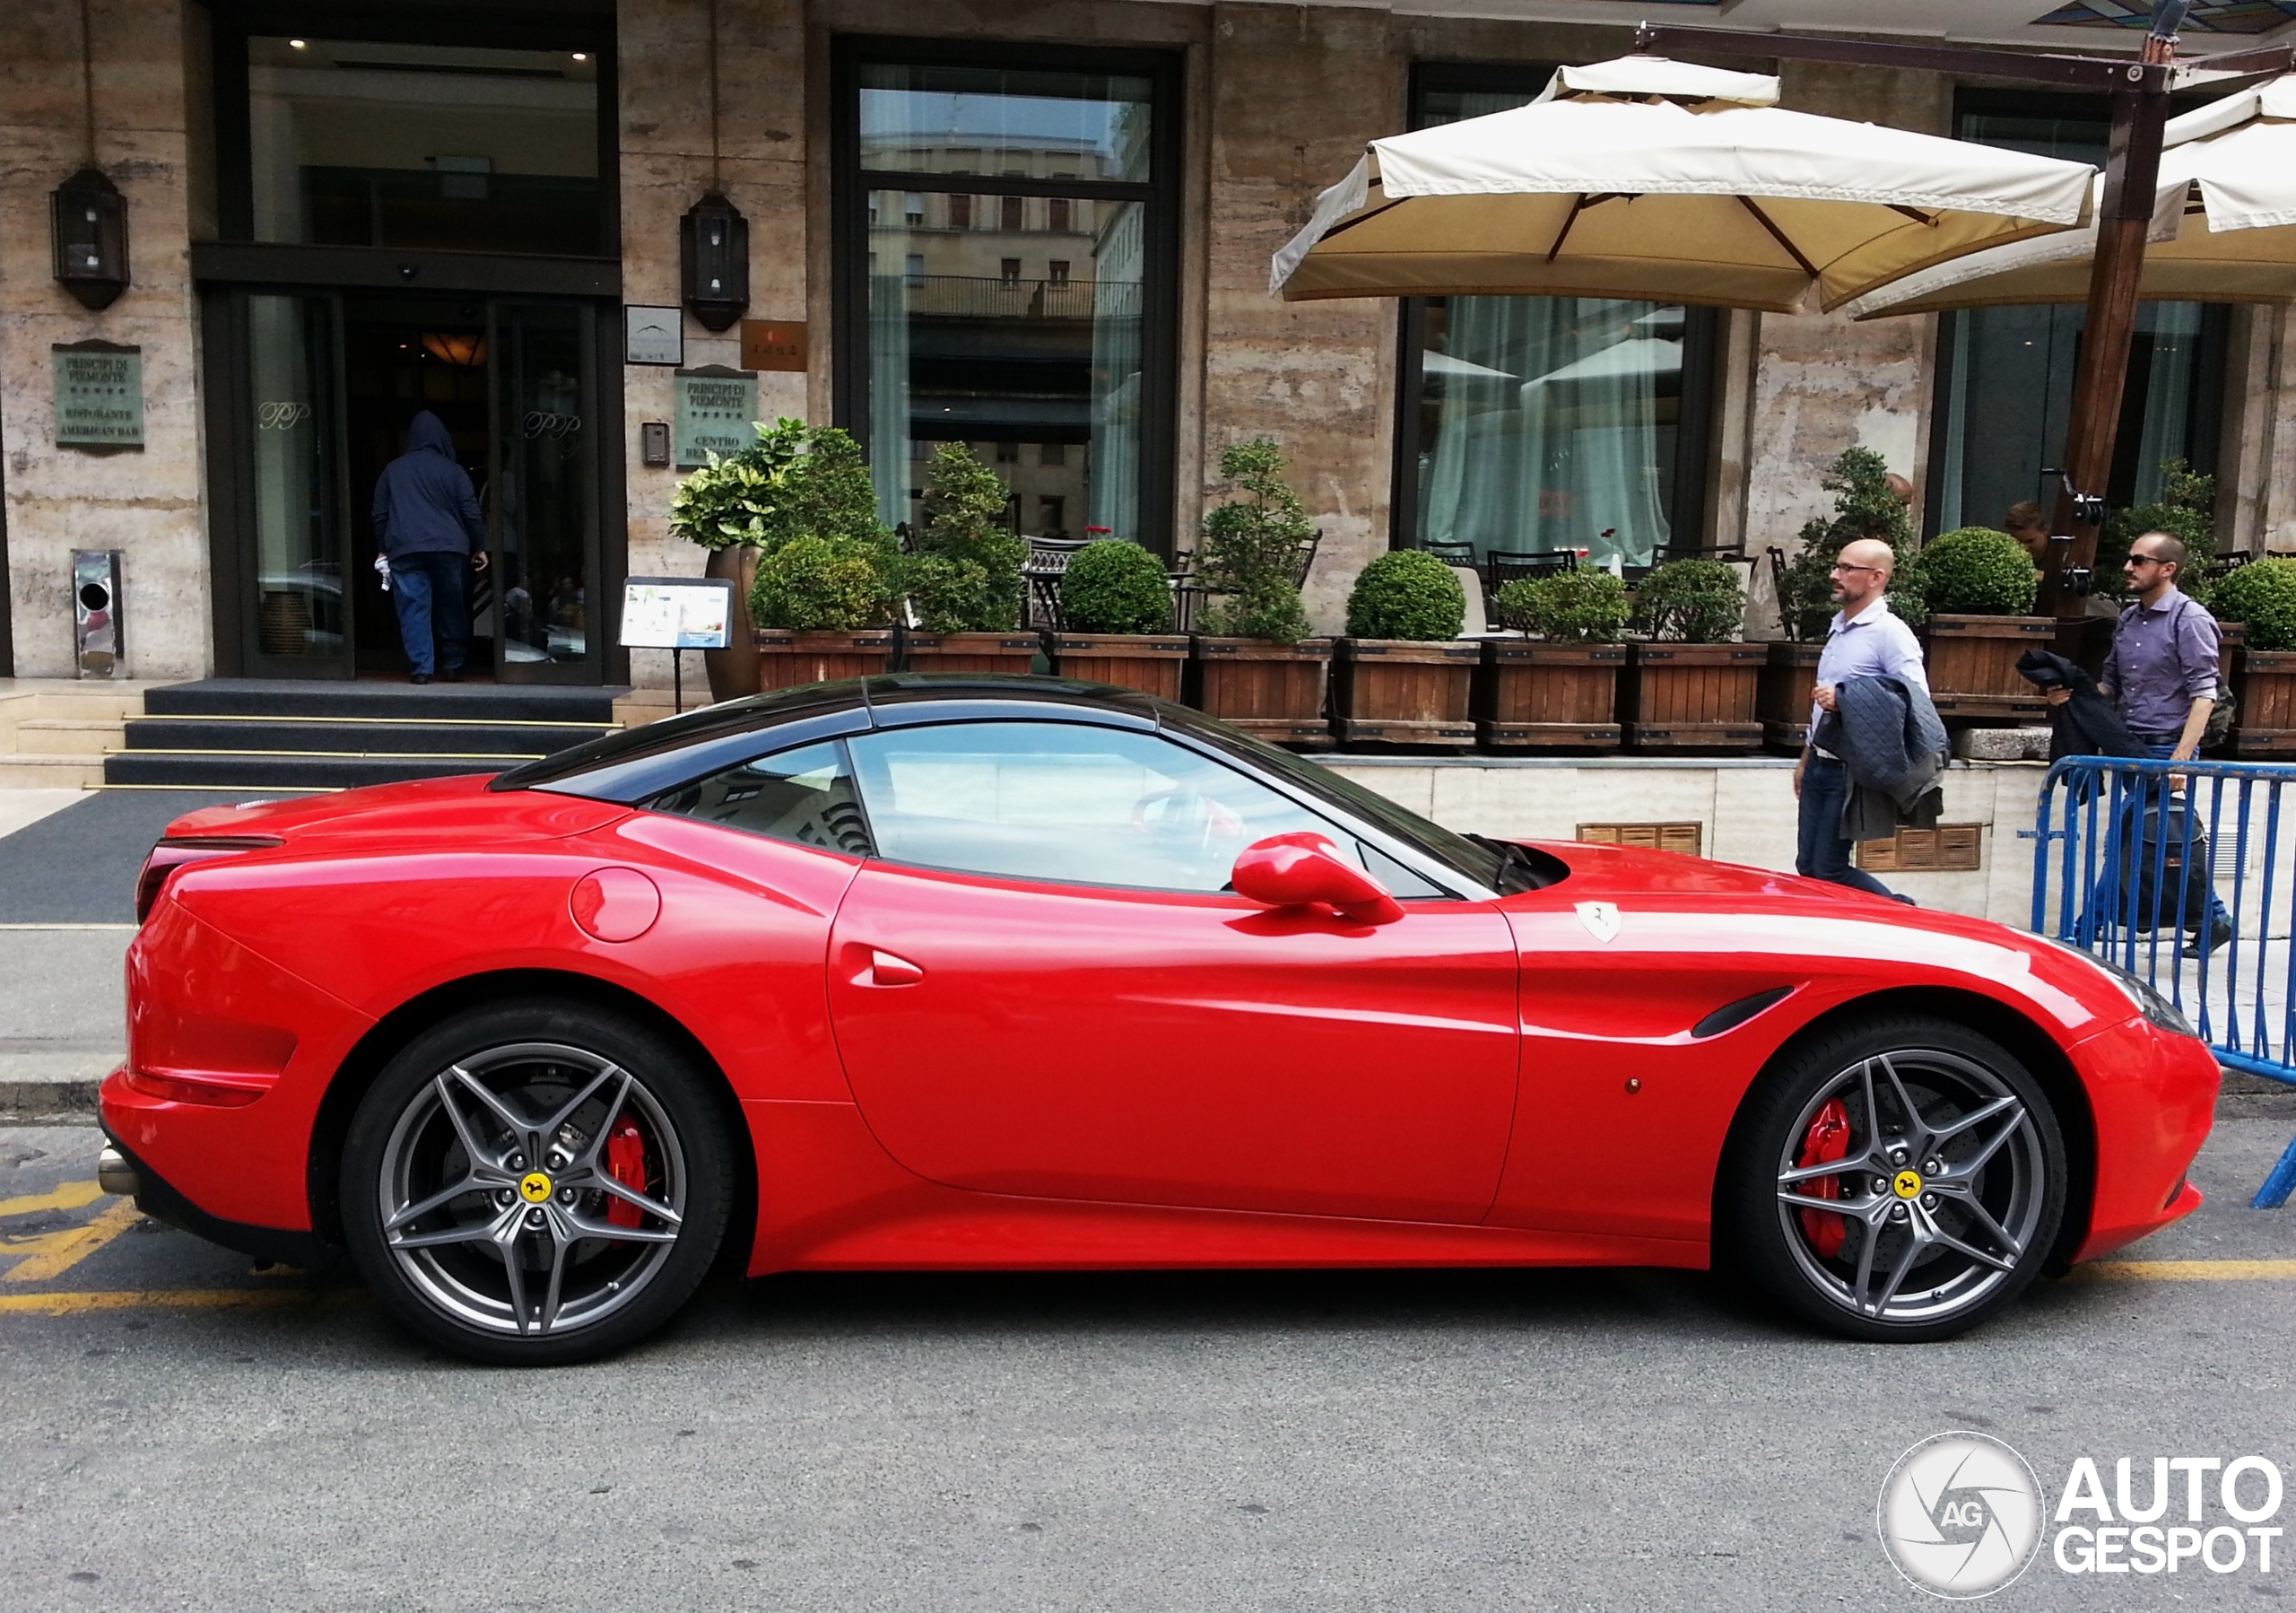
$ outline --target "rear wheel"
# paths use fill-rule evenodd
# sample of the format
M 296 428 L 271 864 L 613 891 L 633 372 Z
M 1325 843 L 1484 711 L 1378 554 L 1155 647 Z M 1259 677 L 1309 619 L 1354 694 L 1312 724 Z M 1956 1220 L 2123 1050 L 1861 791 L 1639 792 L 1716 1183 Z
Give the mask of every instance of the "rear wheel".
M 1717 1226 L 1718 1253 L 1784 1306 L 1818 1325 L 1859 1340 L 1918 1342 L 1952 1337 L 1999 1312 L 2031 1283 L 2048 1257 L 2063 1217 L 2068 1169 L 2060 1128 L 2041 1087 L 2011 1053 L 1988 1039 L 1942 1018 L 1895 1016 L 1824 1035 L 1767 1074 L 1749 1100 L 1724 1167 Z
M 728 1222 L 735 1172 L 708 1078 L 685 1051 L 642 1024 L 584 1008 L 544 1001 L 500 1005 L 458 1015 L 420 1036 L 388 1064 L 357 1111 L 344 1147 L 342 1190 L 346 1240 L 365 1279 L 400 1320 L 422 1336 L 473 1359 L 507 1365 L 548 1365 L 595 1358 L 650 1333 L 687 1301 L 709 1269 Z

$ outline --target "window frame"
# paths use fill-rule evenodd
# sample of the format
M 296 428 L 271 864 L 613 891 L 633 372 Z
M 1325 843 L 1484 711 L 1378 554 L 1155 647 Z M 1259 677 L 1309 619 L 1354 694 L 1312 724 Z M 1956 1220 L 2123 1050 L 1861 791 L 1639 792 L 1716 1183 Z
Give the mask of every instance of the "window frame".
M 1683 365 L 1670 511 L 1670 541 L 1660 560 L 1702 555 L 1744 546 L 1727 542 L 1709 544 L 1707 532 L 1716 413 L 1715 391 L 1722 331 L 1721 310 L 1684 304 L 1685 315 Z M 1396 379 L 1389 525 L 1391 550 L 1416 548 L 1419 541 L 1420 461 L 1422 444 L 1420 397 L 1424 383 L 1422 335 L 1430 298 L 1401 298 L 1396 327 Z M 1561 62 L 1493 63 L 1422 59 L 1411 64 L 1407 98 L 1407 128 L 1422 128 L 1424 97 L 1440 90 L 1534 94 L 1544 86 Z
M 1144 209 L 1142 282 L 1142 403 L 1139 428 L 1139 540 L 1168 560 L 1175 551 L 1178 305 L 1180 286 L 1180 210 L 1184 151 L 1181 125 L 1184 57 L 1178 52 L 1144 48 L 1076 47 L 854 33 L 831 39 L 831 183 L 832 420 L 871 452 L 867 197 L 872 191 L 891 189 L 993 196 L 1063 196 L 1137 203 Z M 865 65 L 966 65 L 1145 76 L 1151 83 L 1150 176 L 1144 182 L 867 170 L 859 163 L 859 77 Z

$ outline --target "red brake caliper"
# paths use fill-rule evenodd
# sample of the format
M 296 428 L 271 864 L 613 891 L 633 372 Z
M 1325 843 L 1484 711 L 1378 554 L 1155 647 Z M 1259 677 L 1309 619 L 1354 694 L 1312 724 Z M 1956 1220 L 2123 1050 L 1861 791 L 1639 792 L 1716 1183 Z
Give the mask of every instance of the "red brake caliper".
M 609 1138 L 605 1152 L 608 1173 L 616 1181 L 636 1191 L 644 1192 L 648 1186 L 643 1138 L 632 1120 L 621 1120 Z M 607 1207 L 607 1219 L 611 1225 L 630 1227 L 640 1225 L 643 1213 L 639 1207 L 618 1197 L 610 1198 Z
M 1829 1100 L 1812 1120 L 1796 1164 L 1804 1167 L 1843 1159 L 1849 1149 L 1850 1128 L 1846 1110 L 1839 1099 Z M 1846 1239 L 1847 1222 L 1841 1216 L 1811 1209 L 1798 1211 L 1805 1232 L 1821 1256 L 1830 1259 L 1837 1255 Z M 1805 1181 L 1799 1184 L 1802 1191 L 1827 1200 L 1839 1198 L 1839 1178 L 1831 1175 Z

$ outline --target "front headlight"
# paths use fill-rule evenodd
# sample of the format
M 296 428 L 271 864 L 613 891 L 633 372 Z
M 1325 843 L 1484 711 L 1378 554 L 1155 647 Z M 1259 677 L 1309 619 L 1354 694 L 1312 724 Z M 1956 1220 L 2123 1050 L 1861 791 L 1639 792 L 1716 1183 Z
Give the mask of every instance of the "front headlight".
M 2094 966 L 2118 987 L 2150 1024 L 2174 1033 L 2197 1038 L 2198 1033 L 2179 1007 L 2168 998 L 2139 975 L 2070 943 L 2045 937 L 2051 944 Z

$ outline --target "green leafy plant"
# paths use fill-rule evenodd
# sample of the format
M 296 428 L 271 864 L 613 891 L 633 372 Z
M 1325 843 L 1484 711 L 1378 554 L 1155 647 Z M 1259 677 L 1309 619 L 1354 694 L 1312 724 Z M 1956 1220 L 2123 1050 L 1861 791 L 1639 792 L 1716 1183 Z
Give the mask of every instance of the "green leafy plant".
M 1801 547 L 1787 565 L 1779 587 L 1782 626 L 1790 641 L 1805 641 L 1824 638 L 1834 606 L 1831 600 L 1831 567 L 1845 545 L 1862 538 L 1888 542 L 1897 560 L 1887 598 L 1895 615 L 1917 626 L 1927 617 L 1914 533 L 1908 510 L 1888 485 L 1887 462 L 1873 450 L 1855 447 L 1838 456 L 1821 485 L 1835 496 L 1835 516 L 1805 523 L 1797 536 Z
M 1066 630 L 1083 633 L 1141 634 L 1164 632 L 1172 619 L 1170 584 L 1162 561 L 1138 544 L 1125 540 L 1100 540 L 1089 544 L 1072 555 L 1060 580 L 1061 619 Z
M 1633 592 L 1633 627 L 1653 640 L 1700 643 L 1718 643 L 1731 640 L 1741 631 L 1744 600 L 1734 571 L 1721 562 L 1683 558 L 1655 568 Z
M 924 501 L 925 522 L 904 569 L 904 585 L 922 627 L 932 632 L 1011 631 L 1020 621 L 1025 543 L 1004 523 L 1011 495 L 1003 480 L 963 442 L 949 442 L 934 451 Z
M 1605 569 L 1579 567 L 1540 577 L 1517 579 L 1500 589 L 1492 601 L 1500 624 L 1517 632 L 1534 632 L 1553 642 L 1617 643 L 1632 616 L 1632 600 L 1624 583 Z
M 709 463 L 681 479 L 673 496 L 669 521 L 673 534 L 713 551 L 745 545 L 764 547 L 786 521 L 786 478 L 803 453 L 804 425 L 796 420 L 782 418 L 770 426 L 756 423 L 757 442 L 726 458 L 709 452 Z
M 1205 513 L 1197 560 L 1200 580 L 1215 601 L 1202 614 L 1201 629 L 1205 633 L 1291 643 L 1307 636 L 1311 630 L 1292 575 L 1300 551 L 1313 533 L 1303 502 L 1283 479 L 1284 460 L 1275 442 L 1261 439 L 1229 446 L 1221 455 L 1220 472 L 1245 494 Z
M 1394 550 L 1372 559 L 1359 574 L 1349 598 L 1346 632 L 1356 638 L 1430 641 L 1457 639 L 1465 623 L 1465 591 L 1455 571 L 1433 555 L 1419 550 Z
M 2296 559 L 2261 559 L 2229 571 L 2214 586 L 2210 607 L 2221 621 L 2244 623 L 2248 649 L 2279 652 L 2296 649 Z
M 750 603 L 753 620 L 759 626 L 799 631 L 846 632 L 882 624 L 888 618 L 891 593 L 882 557 L 873 546 L 834 537 L 801 536 L 790 539 L 761 557 Z
M 2031 613 L 2037 596 L 2039 577 L 2026 549 L 2006 532 L 1974 526 L 1939 535 L 1923 548 L 1921 567 L 1929 611 L 1987 615 L 2022 615 Z
M 2204 590 L 2202 571 L 2218 554 L 2214 519 L 2216 478 L 2195 473 L 2186 460 L 2174 457 L 2160 463 L 2161 488 L 2158 500 L 2113 512 L 2101 532 L 2097 551 L 2096 586 L 2098 592 L 2118 597 L 2126 593 L 2127 580 L 2124 566 L 2134 541 L 2149 532 L 2165 532 L 2186 544 L 2191 554 L 2176 580 L 2182 592 L 2200 598 Z

